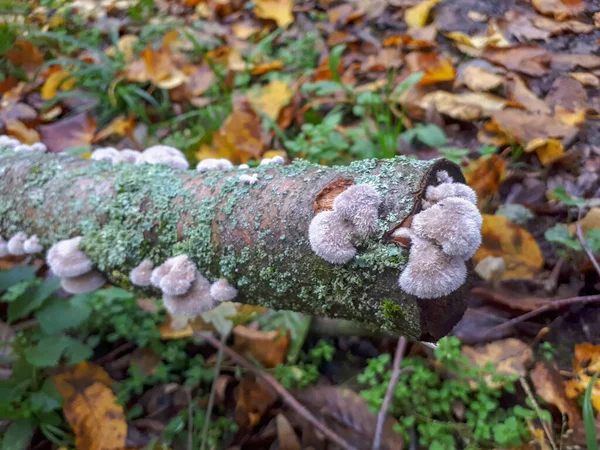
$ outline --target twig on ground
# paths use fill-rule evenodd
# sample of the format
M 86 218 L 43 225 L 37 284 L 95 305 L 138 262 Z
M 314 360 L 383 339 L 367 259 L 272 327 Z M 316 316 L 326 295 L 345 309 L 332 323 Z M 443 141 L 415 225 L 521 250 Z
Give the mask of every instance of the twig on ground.
M 401 370 L 400 368 L 406 345 L 406 340 L 402 335 L 398 340 L 398 342 L 393 362 L 392 375 L 380 410 L 378 414 L 376 429 L 372 446 L 372 450 L 379 450 L 381 445 L 381 441 L 383 429 L 386 418 L 394 392 L 401 374 Z
M 188 433 L 187 450 L 193 450 L 193 400 L 190 386 L 185 386 L 185 390 L 188 404 L 188 424 L 187 422 L 188 429 Z
M 524 377 L 520 375 L 519 379 L 522 386 L 528 397 L 531 401 L 541 423 L 544 431 L 553 450 L 557 450 L 557 447 L 553 437 L 552 431 L 548 425 L 547 421 L 542 420 L 540 407 L 535 398 L 529 385 Z
M 577 236 L 581 245 L 594 267 L 600 277 L 600 265 L 596 259 L 593 253 L 587 244 L 584 237 L 582 228 L 578 220 L 576 223 Z
M 273 377 L 252 364 L 233 350 L 226 346 L 224 342 L 218 340 L 209 333 L 195 333 L 206 340 L 209 344 L 223 352 L 236 363 L 244 367 L 255 375 L 263 379 L 281 398 L 285 405 L 293 409 L 327 437 L 332 442 L 344 449 L 357 450 L 354 446 L 351 445 L 320 421 L 305 407 L 299 402 Z
M 215 374 L 214 376 L 204 421 L 202 432 L 201 450 L 204 450 L 207 440 L 211 416 L 217 389 L 217 381 L 220 371 L 222 363 L 224 352 L 226 348 L 226 342 L 229 334 L 222 334 L 220 342 L 211 336 L 211 337 L 218 345 L 214 346 L 218 349 L 215 367 Z
M 481 337 L 483 338 L 491 335 L 494 333 L 505 329 L 548 311 L 573 304 L 593 302 L 596 301 L 600 301 L 600 295 L 591 295 L 589 296 L 583 296 L 557 300 L 547 304 L 533 311 L 531 311 L 501 324 L 490 329 Z

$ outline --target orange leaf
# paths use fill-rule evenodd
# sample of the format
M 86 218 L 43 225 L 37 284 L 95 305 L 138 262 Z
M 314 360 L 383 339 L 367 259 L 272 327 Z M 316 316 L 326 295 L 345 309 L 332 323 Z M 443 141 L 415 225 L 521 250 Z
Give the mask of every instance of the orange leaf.
M 511 222 L 504 216 L 483 214 L 482 237 L 482 245 L 472 259 L 476 264 L 488 256 L 503 257 L 506 267 L 503 278 L 533 278 L 538 271 L 545 263 L 540 249 L 534 237 L 525 229 Z
M 279 27 L 286 28 L 295 20 L 292 12 L 294 5 L 294 0 L 255 0 L 254 5 L 255 3 L 254 11 L 257 17 L 264 19 L 271 19 L 275 21 Z
M 13 47 L 6 52 L 6 56 L 11 63 L 24 69 L 28 74 L 32 74 L 38 67 L 44 63 L 44 57 L 38 48 L 34 46 L 30 41 L 18 40 L 14 42 Z
M 533 76 L 540 76 L 544 75 L 548 72 L 550 63 L 552 58 L 549 52 L 544 48 L 533 45 L 523 45 L 507 48 L 499 48 L 489 47 L 485 49 L 482 55 L 484 58 L 502 65 L 508 69 L 512 70 Z
M 70 71 L 64 70 L 59 70 L 59 71 L 52 73 L 47 79 L 42 87 L 41 91 L 41 95 L 43 99 L 48 100 L 52 99 L 56 96 L 56 92 L 59 88 L 63 91 L 67 91 L 72 89 L 76 82 L 76 78 L 69 78 L 70 74 Z
M 526 145 L 525 150 L 527 152 L 535 151 L 537 154 L 541 162 L 544 166 L 548 165 L 562 157 L 564 153 L 564 148 L 561 141 L 553 138 L 548 139 L 540 138 L 535 138 Z
M 106 138 L 111 135 L 116 134 L 121 136 L 125 136 L 132 137 L 133 131 L 136 124 L 133 115 L 131 115 L 127 118 L 121 115 L 112 120 L 106 127 L 98 132 L 94 138 L 92 142 L 95 143 L 100 141 Z
M 85 112 L 71 117 L 48 125 L 40 126 L 39 130 L 42 138 L 42 142 L 47 145 L 49 150 L 56 153 L 61 152 L 70 147 L 83 146 L 91 144 L 96 130 L 96 120 L 90 117 Z
M 279 60 L 275 60 L 270 62 L 257 65 L 252 69 L 251 74 L 254 75 L 261 75 L 275 70 L 279 70 L 283 68 L 283 62 Z
M 286 82 L 279 80 L 273 80 L 269 84 L 250 89 L 247 94 L 250 102 L 252 106 L 266 114 L 270 118 L 276 121 L 282 108 L 288 103 L 294 93 Z
M 480 206 L 482 206 L 489 198 L 497 192 L 500 184 L 504 178 L 506 169 L 506 161 L 497 155 L 484 156 L 472 161 L 464 170 L 466 180 L 468 185 L 476 191 L 478 196 Z
M 574 378 L 566 382 L 566 393 L 569 398 L 576 398 L 584 394 L 591 380 L 593 374 L 600 371 L 600 345 L 595 345 L 588 343 L 575 345 L 573 365 L 575 376 Z M 597 380 L 592 389 L 592 394 L 591 398 L 594 408 L 600 412 L 600 380 Z
M 276 330 L 267 332 L 253 329 L 242 325 L 239 325 L 234 328 L 233 333 L 235 337 L 234 348 L 240 353 L 248 355 L 262 364 L 265 368 L 272 368 L 284 362 L 290 340 L 289 333 L 284 336 L 280 336 L 280 331 Z
M 421 52 L 412 52 L 406 56 L 406 61 L 411 72 L 423 72 L 424 74 L 419 83 L 419 85 L 427 85 L 445 81 L 450 81 L 455 79 L 456 73 L 455 69 L 451 61 L 447 58 L 443 58 L 436 52 L 425 53 Z
M 40 141 L 40 136 L 36 130 L 27 127 L 24 123 L 19 120 L 14 120 L 10 119 L 5 121 L 5 127 L 7 131 L 7 134 L 16 138 L 20 141 L 25 144 L 32 144 Z
M 251 428 L 258 424 L 264 415 L 273 405 L 277 398 L 275 394 L 266 384 L 263 380 L 254 378 L 250 375 L 245 375 L 241 380 L 237 392 L 237 401 L 234 415 L 236 423 L 243 431 Z

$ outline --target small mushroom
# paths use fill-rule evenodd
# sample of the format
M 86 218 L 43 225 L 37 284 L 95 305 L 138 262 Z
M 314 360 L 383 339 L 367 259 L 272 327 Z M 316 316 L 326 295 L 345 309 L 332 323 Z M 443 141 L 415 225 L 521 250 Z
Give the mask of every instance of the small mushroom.
M 23 232 L 18 232 L 10 238 L 7 245 L 8 251 L 11 255 L 19 256 L 24 255 L 26 252 L 24 248 L 24 244 L 27 239 L 27 234 Z
M 220 279 L 211 284 L 210 290 L 210 294 L 213 299 L 217 302 L 224 302 L 233 300 L 237 296 L 238 292 L 236 288 L 231 285 L 226 279 Z
M 259 165 L 261 166 L 270 165 L 283 165 L 285 164 L 285 160 L 282 156 L 278 155 L 277 155 L 272 158 L 266 158 L 262 159 Z
M 189 259 L 187 255 L 179 255 L 169 259 L 152 271 L 151 280 L 152 285 L 162 290 L 164 295 L 177 296 L 185 294 L 190 288 L 194 280 L 197 270 L 196 265 Z
M 142 152 L 139 162 L 141 163 L 156 164 L 166 164 L 175 169 L 182 170 L 186 170 L 189 168 L 189 164 L 186 159 L 184 154 L 176 148 L 164 145 L 156 145 L 148 148 Z
M 163 303 L 171 315 L 178 316 L 196 316 L 204 313 L 212 309 L 216 306 L 216 301 L 210 296 L 211 284 L 200 272 L 196 271 L 193 283 L 188 291 L 183 295 L 175 295 L 163 294 Z
M 43 251 L 43 246 L 40 244 L 39 239 L 37 235 L 33 235 L 24 241 L 23 247 L 26 254 L 34 254 L 39 253 Z
M 104 147 L 102 148 L 98 148 L 93 151 L 90 157 L 92 160 L 101 161 L 109 161 L 113 163 L 117 162 L 120 152 L 116 149 L 112 147 Z
M 352 242 L 352 238 L 353 228 L 351 224 L 343 219 L 334 211 L 322 211 L 315 216 L 312 220 L 309 227 L 309 239 L 313 252 L 326 261 L 333 264 L 344 264 L 350 261 L 356 255 L 356 250 Z
M 78 247 L 81 241 L 81 237 L 74 238 L 60 241 L 56 243 L 49 249 L 46 260 L 52 271 L 58 276 L 62 278 L 69 277 L 67 278 L 77 277 L 86 273 L 92 270 L 92 261 Z
M 67 292 L 73 294 L 80 294 L 92 292 L 98 289 L 104 285 L 106 281 L 103 275 L 97 271 L 92 270 L 81 275 L 74 277 L 65 277 L 61 278 L 61 287 Z
M 137 164 L 138 162 L 142 157 L 140 152 L 135 150 L 129 149 L 124 149 L 119 152 L 118 160 L 117 162 L 129 163 L 133 164 Z
M 248 174 L 243 174 L 239 177 L 239 181 L 243 184 L 254 185 L 258 180 L 258 174 L 254 174 L 250 175 Z
M 0 135 L 0 147 L 13 149 L 17 146 L 21 144 L 21 142 L 17 139 L 7 135 Z
M 199 172 L 205 172 L 211 170 L 229 170 L 233 168 L 233 164 L 227 159 L 223 158 L 218 159 L 216 158 L 209 158 L 201 161 L 197 164 L 196 169 Z
M 129 277 L 132 284 L 138 286 L 145 287 L 151 285 L 151 281 L 152 273 L 154 267 L 153 263 L 149 259 L 145 259 L 136 267 L 130 271 Z
M 336 197 L 333 202 L 333 210 L 346 220 L 353 224 L 354 228 L 354 233 L 361 241 L 376 233 L 378 226 L 378 209 L 383 200 L 382 196 L 372 187 L 366 184 L 357 184 L 350 187 Z

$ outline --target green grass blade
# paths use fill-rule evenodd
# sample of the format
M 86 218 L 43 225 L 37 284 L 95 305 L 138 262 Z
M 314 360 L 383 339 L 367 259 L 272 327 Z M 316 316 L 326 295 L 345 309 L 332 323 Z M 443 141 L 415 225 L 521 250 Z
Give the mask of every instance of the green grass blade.
M 596 433 L 594 411 L 591 400 L 593 388 L 597 379 L 600 374 L 598 371 L 592 378 L 586 389 L 583 407 L 583 416 L 586 435 L 587 446 L 588 450 L 598 450 L 599 447 Z

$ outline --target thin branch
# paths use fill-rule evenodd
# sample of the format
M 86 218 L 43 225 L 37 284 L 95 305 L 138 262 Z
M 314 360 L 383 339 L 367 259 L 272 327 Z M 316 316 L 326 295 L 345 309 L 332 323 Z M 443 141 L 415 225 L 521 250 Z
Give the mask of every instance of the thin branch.
M 541 410 L 538 403 L 535 398 L 529 385 L 524 377 L 520 375 L 520 382 L 529 399 L 530 399 L 541 423 L 544 431 L 553 450 L 557 450 L 557 447 L 553 437 L 552 431 L 547 422 L 544 420 L 542 418 Z
M 358 450 L 351 445 L 320 421 L 305 407 L 299 402 L 272 376 L 264 372 L 249 362 L 232 349 L 226 346 L 224 342 L 218 340 L 209 333 L 203 332 L 195 334 L 204 339 L 215 348 L 222 351 L 231 359 L 238 364 L 244 367 L 255 375 L 263 379 L 281 398 L 285 405 L 293 409 L 327 437 L 328 439 L 344 449 L 353 450 Z
M 581 245 L 594 267 L 600 277 L 600 265 L 596 259 L 593 253 L 587 244 L 584 237 L 583 233 L 582 228 L 579 221 L 574 224 L 576 224 L 577 236 Z
M 398 342 L 394 358 L 392 374 L 381 408 L 378 415 L 375 434 L 372 446 L 372 450 L 379 450 L 381 445 L 381 441 L 383 429 L 386 418 L 394 392 L 398 382 L 401 372 L 400 368 L 406 345 L 406 340 L 403 335 L 398 340 Z
M 220 371 L 223 359 L 225 344 L 229 334 L 223 334 L 220 341 L 214 340 L 219 343 L 217 357 L 215 367 L 215 374 L 212 385 L 203 426 L 202 435 L 201 450 L 204 450 L 207 441 L 211 415 L 216 395 L 217 387 L 217 381 Z
M 600 295 L 591 295 L 589 296 L 583 296 L 557 300 L 547 304 L 533 311 L 531 311 L 506 322 L 490 329 L 481 337 L 484 338 L 497 332 L 513 326 L 545 312 L 560 308 L 561 307 L 579 303 L 586 303 L 600 301 Z

